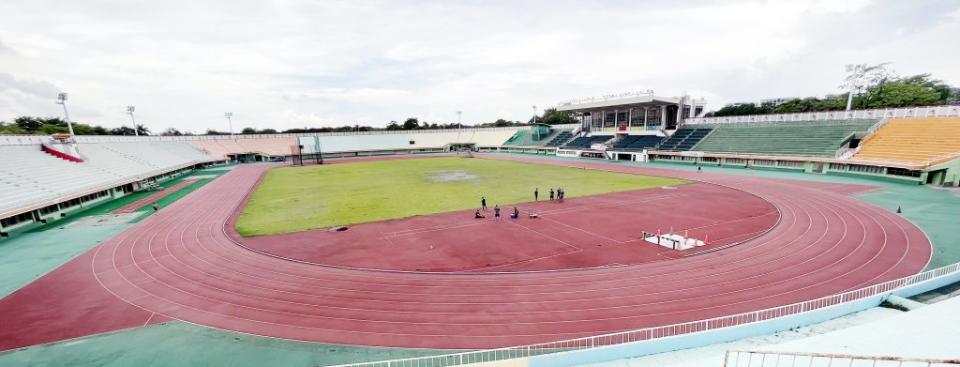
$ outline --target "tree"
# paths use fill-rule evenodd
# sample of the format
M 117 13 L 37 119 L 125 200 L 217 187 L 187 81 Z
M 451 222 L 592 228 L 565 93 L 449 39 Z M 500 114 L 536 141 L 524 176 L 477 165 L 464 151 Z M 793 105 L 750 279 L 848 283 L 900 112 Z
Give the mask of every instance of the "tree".
M 43 124 L 43 120 L 39 118 L 27 116 L 20 116 L 14 119 L 14 123 L 24 131 L 29 132 L 33 132 L 38 130 Z
M 888 62 L 871 66 L 864 64 L 849 66 L 850 74 L 844 80 L 840 87 L 852 91 L 837 95 L 828 95 L 824 98 L 810 97 L 799 99 L 792 99 L 775 106 L 768 104 L 758 106 L 752 103 L 731 104 L 708 114 L 708 116 L 723 116 L 822 111 L 831 111 L 844 110 L 849 98 L 852 108 L 889 108 L 952 104 L 960 101 L 960 94 L 957 89 L 939 80 L 934 79 L 928 74 L 922 74 L 905 77 L 899 77 L 887 68 Z
M 150 132 L 148 128 L 143 125 L 136 125 L 137 131 L 137 133 L 141 136 L 149 136 L 150 134 Z
M 535 122 L 539 123 L 551 125 L 566 124 L 575 124 L 579 122 L 573 117 L 571 113 L 564 111 L 558 111 L 554 108 L 548 108 L 543 111 L 542 116 L 537 118 Z M 533 117 L 528 121 L 533 124 Z
M 277 130 L 271 128 L 267 128 L 267 129 L 260 130 L 259 133 L 264 134 L 276 134 L 277 132 Z
M 417 118 L 416 118 L 410 117 L 412 118 L 409 118 L 403 123 L 402 128 L 405 130 L 411 130 L 419 128 L 419 122 Z
M 257 132 L 257 130 L 253 128 L 249 127 L 247 127 L 242 129 L 241 134 L 256 134 Z
M 846 65 L 846 70 L 849 73 L 840 86 L 840 88 L 852 93 L 856 96 L 860 94 L 865 89 L 875 85 L 880 84 L 893 77 L 894 73 L 886 68 L 891 63 L 881 63 L 874 65 L 861 64 L 851 65 Z
M 211 129 L 208 129 L 205 134 L 208 135 L 227 135 L 230 133 L 224 132 L 223 132 Z
M 184 135 L 182 132 L 175 128 L 172 128 L 172 127 L 165 130 L 160 134 L 163 136 L 179 136 Z
M 15 123 L 0 122 L 0 134 L 24 134 L 27 132 Z
M 399 130 L 403 128 L 395 121 L 391 121 L 386 127 L 385 129 L 388 130 Z
M 942 85 L 941 81 L 931 80 L 927 74 L 922 74 L 905 78 L 896 78 L 890 81 L 884 80 L 877 84 L 869 87 L 860 100 L 860 105 L 867 108 L 879 108 L 902 107 L 930 105 L 946 103 L 949 98 L 949 93 L 944 94 L 943 89 L 950 90 L 949 86 Z
M 117 128 L 112 129 L 109 131 L 110 135 L 135 135 L 134 132 L 133 128 L 131 128 L 126 126 L 122 126 Z

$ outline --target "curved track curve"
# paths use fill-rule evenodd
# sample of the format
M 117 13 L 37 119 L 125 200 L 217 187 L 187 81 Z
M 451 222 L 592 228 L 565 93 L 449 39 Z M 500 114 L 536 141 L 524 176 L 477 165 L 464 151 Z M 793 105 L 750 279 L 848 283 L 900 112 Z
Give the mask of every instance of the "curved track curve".
M 242 166 L 101 245 L 91 259 L 97 281 L 111 293 L 130 304 L 165 316 L 207 326 L 272 337 L 327 343 L 436 348 L 488 348 L 548 341 L 696 320 L 797 302 L 920 272 L 928 262 L 932 251 L 928 239 L 916 226 L 895 214 L 834 191 L 835 186 L 734 175 L 697 173 L 602 163 L 536 159 L 540 163 L 701 180 L 740 189 L 758 195 L 781 210 L 781 222 L 767 233 L 733 248 L 693 257 L 624 267 L 560 272 L 500 274 L 436 274 L 394 273 L 333 268 L 287 261 L 248 251 L 232 243 L 221 228 L 270 166 Z M 528 158 L 495 156 L 499 159 L 532 160 Z

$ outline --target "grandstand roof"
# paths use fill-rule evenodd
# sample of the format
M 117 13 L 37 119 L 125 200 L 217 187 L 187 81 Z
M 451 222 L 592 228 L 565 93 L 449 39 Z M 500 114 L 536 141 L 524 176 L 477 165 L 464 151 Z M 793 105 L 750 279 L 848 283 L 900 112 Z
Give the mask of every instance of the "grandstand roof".
M 642 95 L 631 95 L 623 97 L 598 98 L 594 98 L 562 103 L 557 107 L 557 111 L 583 111 L 611 107 L 620 107 L 624 108 L 633 107 L 651 107 L 665 105 L 678 105 L 681 99 L 676 97 L 663 97 L 650 94 Z M 698 105 L 704 105 L 704 100 L 688 99 L 686 103 L 694 103 Z

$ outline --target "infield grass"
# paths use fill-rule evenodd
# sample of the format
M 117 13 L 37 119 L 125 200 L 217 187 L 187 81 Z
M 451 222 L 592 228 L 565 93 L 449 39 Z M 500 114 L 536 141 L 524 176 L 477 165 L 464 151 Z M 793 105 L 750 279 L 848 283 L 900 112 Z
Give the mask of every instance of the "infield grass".
M 683 184 L 687 181 L 677 179 L 616 173 L 575 168 L 474 158 L 441 157 L 435 158 L 391 160 L 317 166 L 276 168 L 268 172 L 239 217 L 237 229 L 242 236 L 251 236 L 295 232 L 309 229 L 401 218 L 412 216 L 479 208 L 481 195 L 486 197 L 488 208 L 532 201 L 534 188 L 539 188 L 540 200 L 548 200 L 550 188 L 563 187 L 568 198 L 647 188 Z

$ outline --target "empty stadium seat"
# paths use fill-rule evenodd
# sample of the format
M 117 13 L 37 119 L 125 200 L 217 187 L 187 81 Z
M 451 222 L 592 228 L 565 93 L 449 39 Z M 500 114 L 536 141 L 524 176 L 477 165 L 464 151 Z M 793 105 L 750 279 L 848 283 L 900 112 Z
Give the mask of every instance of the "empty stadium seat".
M 559 130 L 558 133 L 548 140 L 544 146 L 549 147 L 559 147 L 572 139 L 573 135 L 571 130 Z
M 138 142 L 82 143 L 78 149 L 85 159 L 82 163 L 66 161 L 43 152 L 39 145 L 14 145 L 0 146 L 0 200 L 0 211 L 12 210 L 37 203 L 98 189 L 116 184 L 145 178 L 190 165 L 211 161 L 212 158 L 186 143 L 177 141 L 165 142 Z
M 842 145 L 843 139 L 856 132 L 865 132 L 879 120 L 839 120 L 837 121 L 789 122 L 781 123 L 725 124 L 715 125 L 712 133 L 688 150 L 695 150 L 709 152 L 760 154 L 822 157 L 834 157 Z
M 642 150 L 654 147 L 658 145 L 662 141 L 661 137 L 654 135 L 626 135 L 614 141 L 613 146 L 614 149 L 627 150 Z
M 545 134 L 538 135 L 534 132 L 529 130 L 519 130 L 505 142 L 501 145 L 508 146 L 541 146 L 553 140 L 561 132 L 558 130 L 552 130 Z
M 564 148 L 573 149 L 588 149 L 594 144 L 602 143 L 608 141 L 614 137 L 610 135 L 591 135 L 593 136 L 578 137 L 563 145 Z
M 660 143 L 660 145 L 656 147 L 657 150 L 672 151 L 689 151 L 713 130 L 711 126 L 701 126 L 699 125 L 695 127 L 687 127 L 676 130 L 672 136 Z
M 930 118 L 908 118 L 892 119 L 870 136 L 863 140 L 860 151 L 852 160 L 881 160 L 898 161 L 919 164 L 946 157 L 960 153 L 960 118 L 932 117 Z
M 259 154 L 267 156 L 283 156 L 292 154 L 291 146 L 297 143 L 295 137 L 263 137 L 259 136 L 253 137 L 248 137 L 239 135 L 232 138 L 223 138 L 195 140 L 189 141 L 190 144 L 212 156 L 221 159 L 227 159 L 227 155 L 246 154 Z

